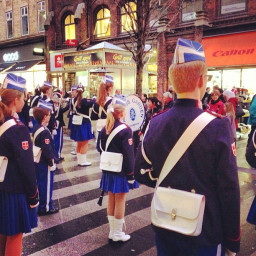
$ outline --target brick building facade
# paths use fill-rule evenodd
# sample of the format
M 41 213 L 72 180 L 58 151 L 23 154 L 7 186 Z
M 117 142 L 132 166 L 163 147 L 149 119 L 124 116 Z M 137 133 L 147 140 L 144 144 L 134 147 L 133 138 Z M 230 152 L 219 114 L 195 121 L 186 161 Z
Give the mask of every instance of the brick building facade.
M 5 76 L 7 71 L 14 72 L 26 78 L 28 83 L 28 90 L 32 91 L 36 85 L 42 83 L 46 78 L 46 68 L 44 62 L 44 56 L 35 55 L 33 52 L 36 47 L 42 53 L 36 53 L 42 55 L 45 47 L 45 35 L 44 24 L 48 8 L 46 0 L 2 0 L 0 3 L 0 82 L 1 83 Z

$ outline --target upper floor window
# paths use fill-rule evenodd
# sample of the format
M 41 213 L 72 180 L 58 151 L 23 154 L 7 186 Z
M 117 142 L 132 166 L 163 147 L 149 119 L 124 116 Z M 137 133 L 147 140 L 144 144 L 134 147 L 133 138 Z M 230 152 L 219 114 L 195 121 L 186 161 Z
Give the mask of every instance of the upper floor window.
M 46 18 L 46 14 L 45 1 L 41 1 L 39 2 L 38 3 L 38 31 L 40 32 L 44 31 L 44 25 Z
M 195 20 L 196 18 L 196 12 L 202 10 L 202 0 L 197 0 L 193 1 L 189 0 L 185 0 L 182 5 L 182 20 L 183 22 Z
M 7 29 L 7 38 L 12 38 L 13 36 L 13 24 L 12 15 L 12 11 L 10 11 L 6 13 Z
M 103 8 L 99 10 L 96 15 L 96 22 L 95 26 L 94 35 L 97 37 L 103 37 L 110 36 L 110 13 L 109 9 L 105 8 Z
M 131 31 L 133 28 L 136 29 L 136 25 L 135 21 L 137 16 L 136 11 L 136 5 L 135 3 L 131 1 L 131 2 L 125 4 L 125 6 L 121 8 L 121 32 Z
M 21 23 L 22 35 L 27 35 L 29 33 L 28 28 L 28 8 L 26 5 L 25 7 L 21 7 Z
M 65 40 L 72 39 L 76 39 L 75 26 L 74 15 L 70 14 L 67 16 L 66 17 L 64 21 L 65 33 Z
M 246 8 L 246 0 L 221 0 L 221 14 L 227 14 L 235 12 L 244 11 Z

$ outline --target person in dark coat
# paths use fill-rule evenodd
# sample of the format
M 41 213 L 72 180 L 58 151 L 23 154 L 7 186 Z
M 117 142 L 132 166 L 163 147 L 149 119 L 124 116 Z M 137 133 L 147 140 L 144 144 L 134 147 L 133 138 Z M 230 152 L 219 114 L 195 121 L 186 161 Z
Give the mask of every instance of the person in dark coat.
M 121 122 L 125 115 L 125 109 L 126 101 L 115 97 L 111 106 L 110 111 L 107 116 L 107 124 L 102 130 L 99 136 L 99 144 L 98 151 L 101 153 L 106 150 L 106 143 L 108 138 L 113 130 L 118 127 L 123 126 L 123 130 L 121 130 L 114 136 L 107 149 L 108 152 L 123 153 L 123 163 L 121 172 L 114 172 L 103 170 L 102 179 L 101 177 L 100 187 L 103 191 L 108 193 L 108 204 L 107 211 L 110 230 L 108 238 L 114 241 L 120 241 L 125 242 L 130 239 L 130 235 L 125 234 L 122 230 L 124 222 L 125 206 L 125 199 L 126 195 L 129 191 L 129 189 L 138 188 L 138 183 L 134 179 L 134 155 L 132 133 L 131 128 Z
M 22 239 L 23 233 L 30 233 L 31 229 L 37 227 L 37 219 L 36 208 L 38 204 L 38 191 L 36 181 L 35 167 L 33 159 L 32 144 L 28 128 L 23 123 L 19 121 L 17 113 L 22 110 L 24 103 L 24 89 L 26 80 L 13 74 L 8 74 L 3 85 L 4 89 L 0 89 L 0 156 L 8 159 L 8 162 L 5 174 L 0 180 L 0 255 L 22 255 Z
M 234 255 L 239 251 L 240 243 L 240 198 L 236 159 L 235 143 L 228 119 L 218 117 L 210 122 L 195 139 L 171 171 L 159 185 L 165 187 L 197 193 L 205 196 L 205 207 L 202 230 L 200 236 L 189 236 L 152 225 L 156 235 L 156 243 L 158 256 L 197 256 L 201 255 L 206 256 L 220 255 Z M 149 124 L 148 130 L 137 152 L 135 164 L 135 179 L 143 184 L 154 187 L 167 157 L 170 152 L 185 130 L 203 111 L 200 107 L 207 83 L 207 70 L 202 44 L 186 39 L 178 39 L 173 62 L 169 69 L 169 78 L 174 87 L 178 97 L 171 109 L 153 117 Z
M 165 92 L 163 95 L 164 106 L 163 110 L 165 110 L 170 109 L 173 105 L 174 104 L 172 98 L 172 94 L 169 92 Z

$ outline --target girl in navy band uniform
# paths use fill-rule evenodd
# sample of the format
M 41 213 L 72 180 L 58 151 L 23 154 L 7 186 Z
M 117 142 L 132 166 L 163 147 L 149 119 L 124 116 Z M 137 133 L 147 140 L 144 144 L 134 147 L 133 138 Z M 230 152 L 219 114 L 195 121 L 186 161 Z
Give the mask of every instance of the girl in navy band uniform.
M 100 184 L 100 188 L 104 191 L 108 193 L 108 203 L 107 210 L 110 232 L 108 237 L 114 241 L 127 241 L 130 239 L 130 235 L 126 235 L 122 230 L 124 221 L 125 205 L 125 201 L 126 195 L 129 191 L 129 189 L 138 188 L 138 183 L 134 179 L 134 155 L 132 134 L 132 130 L 127 125 L 127 128 L 117 133 L 110 143 L 108 149 L 109 152 L 123 153 L 123 163 L 121 173 L 108 172 L 103 170 L 103 172 Z M 99 136 L 99 139 L 101 147 L 97 148 L 100 153 L 101 149 L 105 150 L 106 142 L 111 131 L 123 124 L 122 121 L 125 115 L 125 101 L 114 98 L 115 104 L 110 108 L 111 112 L 107 116 L 106 127 L 103 128 Z
M 52 137 L 47 127 L 51 116 L 51 106 L 46 104 L 39 104 L 39 107 L 33 108 L 33 113 L 34 117 L 38 124 L 35 127 L 32 134 L 34 138 L 34 142 L 35 146 L 40 147 L 42 151 L 41 157 L 39 163 L 35 163 L 36 167 L 36 171 L 38 187 L 39 191 L 39 200 L 38 215 L 41 216 L 51 214 L 58 212 L 58 208 L 52 206 L 52 202 L 53 182 L 54 176 L 54 172 L 56 168 L 55 162 L 58 157 L 55 151 Z M 35 135 L 40 128 L 41 132 L 35 137 Z
M 77 143 L 77 161 L 79 166 L 87 166 L 91 165 L 91 162 L 87 161 L 88 142 L 89 140 L 94 138 L 92 131 L 91 121 L 90 120 L 89 113 L 89 109 L 93 106 L 93 102 L 85 98 L 81 98 L 84 90 L 82 86 L 79 86 L 75 94 L 76 95 L 74 99 L 72 101 L 72 106 L 73 110 L 75 113 L 72 120 L 76 117 L 78 116 L 82 117 L 82 123 L 80 124 L 73 124 L 74 122 L 72 124 L 71 129 L 71 133 L 70 137 L 71 139 L 76 141 Z
M 107 110 L 112 101 L 112 97 L 111 96 L 113 92 L 114 84 L 114 82 L 113 77 L 109 76 L 110 75 L 105 75 L 101 82 L 97 97 L 97 101 L 93 106 L 91 115 L 91 119 L 93 120 L 106 119 L 107 117 Z M 97 124 L 97 130 L 98 136 L 101 131 L 102 127 Z M 99 142 L 97 139 L 97 147 L 99 147 Z
M 0 255 L 12 255 L 19 256 L 22 252 L 22 239 L 23 233 L 31 232 L 32 228 L 37 227 L 37 222 L 36 207 L 38 204 L 38 192 L 36 182 L 35 168 L 33 160 L 32 145 L 28 128 L 16 118 L 18 112 L 20 112 L 24 104 L 24 89 L 26 81 L 22 78 L 12 74 L 8 74 L 3 85 L 4 89 L 0 89 L 0 156 L 4 156 L 8 158 L 8 164 L 3 182 L 0 182 Z M 4 126 L 8 124 L 9 128 L 4 131 Z

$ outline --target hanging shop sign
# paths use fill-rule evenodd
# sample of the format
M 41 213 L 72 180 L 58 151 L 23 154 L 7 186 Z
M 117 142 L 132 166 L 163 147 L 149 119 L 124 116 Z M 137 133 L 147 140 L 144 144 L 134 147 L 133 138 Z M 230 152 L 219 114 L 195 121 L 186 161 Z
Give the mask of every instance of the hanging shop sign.
M 72 46 L 76 47 L 77 45 L 77 40 L 75 39 L 67 39 L 66 43 L 67 43 L 68 46 Z
M 256 32 L 249 32 L 245 33 L 241 33 L 219 36 L 204 38 L 202 42 L 205 53 L 206 58 L 206 62 L 209 67 L 227 66 L 248 65 L 256 65 L 256 47 L 255 43 L 256 39 Z
M 106 52 L 105 55 L 105 61 L 106 65 L 111 65 L 128 66 L 135 66 L 135 62 L 132 57 L 131 55 L 118 53 L 114 53 Z
M 65 54 L 64 59 L 64 69 L 67 70 L 79 70 L 85 67 L 92 66 L 98 66 L 103 64 L 103 53 L 101 52 L 97 52 L 99 53 L 82 54 L 84 53 L 71 55 L 66 56 Z

